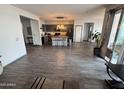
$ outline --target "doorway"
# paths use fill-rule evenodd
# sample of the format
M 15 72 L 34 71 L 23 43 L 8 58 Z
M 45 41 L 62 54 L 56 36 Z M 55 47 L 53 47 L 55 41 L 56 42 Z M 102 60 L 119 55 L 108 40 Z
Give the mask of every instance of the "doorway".
M 22 22 L 23 35 L 26 47 L 28 45 L 33 45 L 33 41 L 32 32 L 30 20 L 29 18 L 22 16 L 20 16 L 21 24 Z
M 124 49 L 123 50 L 124 46 L 124 14 L 122 14 L 121 18 L 120 16 L 119 26 L 117 30 L 117 32 L 114 43 L 113 51 L 111 59 L 111 62 L 115 64 L 124 64 L 123 61 L 124 63 L 124 58 L 123 60 L 124 56 L 124 53 L 123 55 Z
M 109 49 L 111 51 L 109 59 L 108 57 L 104 57 L 107 59 L 112 63 L 115 64 L 124 64 L 124 11 L 121 9 L 116 11 L 115 10 L 114 15 L 113 22 L 110 35 L 109 40 L 107 47 L 107 49 Z
M 20 21 L 21 19 L 23 33 L 24 41 L 26 46 L 42 45 L 40 33 L 38 21 L 33 19 L 28 18 L 23 16 L 20 16 Z
M 75 35 L 74 39 L 75 37 L 75 42 L 81 42 L 82 40 L 82 32 L 83 26 L 81 25 L 76 25 L 75 28 Z
M 83 40 L 84 41 L 91 42 L 91 35 L 93 31 L 94 23 L 90 22 L 91 23 L 86 23 L 85 22 L 84 27 Z
M 111 52 L 109 59 L 106 55 L 105 59 L 107 59 L 107 60 L 112 62 L 110 63 L 116 64 L 120 53 L 117 53 L 120 51 L 121 45 L 116 43 L 116 41 L 120 40 L 119 41 L 121 40 L 117 39 L 121 36 L 118 36 L 118 34 L 120 31 L 119 32 L 119 27 L 121 23 L 119 22 L 121 22 L 121 18 L 122 10 L 119 10 L 115 12 L 112 25 L 110 36 L 109 39 L 107 47 L 109 52 L 110 50 L 110 54 Z

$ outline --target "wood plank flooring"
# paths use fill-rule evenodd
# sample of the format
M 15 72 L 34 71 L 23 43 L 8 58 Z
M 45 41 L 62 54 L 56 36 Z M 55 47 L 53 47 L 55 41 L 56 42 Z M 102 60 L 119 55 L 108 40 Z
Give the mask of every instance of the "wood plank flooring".
M 56 84 L 60 85 L 63 83 L 56 81 L 58 80 L 60 81 L 64 80 L 65 82 L 64 88 L 73 88 L 92 89 L 96 88 L 97 89 L 108 88 L 104 80 L 105 79 L 109 78 L 106 72 L 105 64 L 104 66 L 105 61 L 99 58 L 93 56 L 93 48 L 94 46 L 92 44 L 85 42 L 81 43 L 75 43 L 71 46 L 73 47 L 62 47 L 42 46 L 28 46 L 27 48 L 27 52 L 28 54 L 22 58 L 10 64 L 4 68 L 4 72 L 3 73 L 0 77 L 0 88 L 9 89 L 7 88 L 14 89 L 26 89 L 30 88 L 36 77 L 40 77 L 43 76 L 47 78 L 46 81 L 45 86 L 42 86 L 43 89 L 44 88 L 55 88 L 55 86 L 52 86 L 52 81 L 50 80 L 57 80 L 53 83 Z M 41 78 L 37 80 L 41 81 L 39 82 L 42 83 L 43 81 Z M 35 85 L 34 88 L 37 86 L 39 89 L 41 86 L 39 85 Z M 57 86 L 57 88 L 61 88 L 59 87 Z M 77 87 L 74 86 L 76 85 Z M 68 87 L 71 86 L 73 87 Z
M 57 80 L 49 79 L 45 77 L 41 76 L 43 77 L 37 77 L 31 86 L 30 89 L 79 89 L 80 88 L 79 85 L 79 81 L 70 80 L 72 81 L 66 80 Z

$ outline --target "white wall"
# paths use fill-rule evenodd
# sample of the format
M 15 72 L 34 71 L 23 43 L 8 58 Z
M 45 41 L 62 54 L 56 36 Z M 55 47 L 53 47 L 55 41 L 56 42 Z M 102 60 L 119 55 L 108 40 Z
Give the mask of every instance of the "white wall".
M 22 24 L 21 24 L 19 15 L 21 15 L 34 19 L 38 20 L 40 19 L 36 16 L 30 13 L 17 8 L 12 6 L 13 5 L 0 5 L 0 55 L 2 55 L 2 58 L 0 60 L 2 61 L 3 65 L 4 66 L 23 56 L 26 54 L 26 50 L 25 46 L 24 41 L 22 30 Z
M 82 40 L 83 38 L 84 28 L 84 24 L 87 23 L 94 23 L 94 27 L 93 32 L 98 31 L 98 32 L 102 32 L 102 28 L 104 17 L 105 12 L 105 8 L 101 7 L 102 8 L 94 9 L 91 11 L 86 12 L 83 14 L 78 18 L 74 20 L 74 28 L 75 30 L 75 25 L 82 25 L 83 27 L 82 36 Z M 75 31 L 74 35 L 76 33 Z M 75 37 L 74 40 L 75 42 Z

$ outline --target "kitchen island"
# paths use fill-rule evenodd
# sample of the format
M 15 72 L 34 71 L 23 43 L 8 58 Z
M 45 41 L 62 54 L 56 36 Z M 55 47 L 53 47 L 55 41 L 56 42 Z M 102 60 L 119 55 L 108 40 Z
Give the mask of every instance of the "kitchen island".
M 68 44 L 68 37 L 66 36 L 53 36 L 52 39 L 52 46 L 67 46 Z

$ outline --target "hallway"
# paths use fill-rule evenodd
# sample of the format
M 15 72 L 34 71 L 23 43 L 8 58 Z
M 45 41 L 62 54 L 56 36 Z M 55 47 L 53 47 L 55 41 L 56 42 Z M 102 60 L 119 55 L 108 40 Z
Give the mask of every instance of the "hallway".
M 22 58 L 11 64 L 10 64 L 4 68 L 4 72 L 3 75 L 0 76 L 0 84 L 5 83 L 12 83 L 16 84 L 15 86 L 11 86 L 7 87 L 3 86 L 0 86 L 0 88 L 28 88 L 29 86 L 37 76 L 45 76 L 45 77 L 50 79 L 68 80 L 78 80 L 80 88 L 107 88 L 105 83 L 104 80 L 104 79 L 108 78 L 108 76 L 105 69 L 105 64 L 104 66 L 105 61 L 99 58 L 93 56 L 93 45 L 86 42 L 82 42 L 84 43 L 76 43 L 71 46 L 73 47 L 59 47 L 45 46 L 39 47 L 41 46 L 28 46 L 27 49 L 28 54 Z

